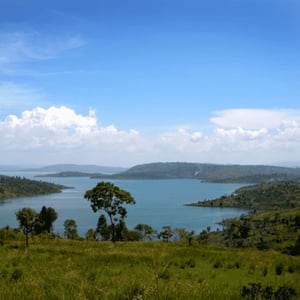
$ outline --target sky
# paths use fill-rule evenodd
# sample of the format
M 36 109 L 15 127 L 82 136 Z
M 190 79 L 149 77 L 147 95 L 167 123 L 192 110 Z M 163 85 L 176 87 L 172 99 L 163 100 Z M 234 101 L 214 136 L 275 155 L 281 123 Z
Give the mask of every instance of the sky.
M 138 164 L 162 161 L 173 161 L 230 164 L 245 164 L 300 165 L 300 2 L 295 0 L 78 0 L 0 0 L 0 165 L 47 165 L 59 163 L 91 164 L 128 167 Z

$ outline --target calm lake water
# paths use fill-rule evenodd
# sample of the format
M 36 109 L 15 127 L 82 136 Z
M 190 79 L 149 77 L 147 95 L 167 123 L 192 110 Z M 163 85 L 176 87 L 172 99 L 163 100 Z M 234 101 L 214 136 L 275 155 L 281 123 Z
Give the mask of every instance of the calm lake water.
M 213 231 L 218 228 L 217 223 L 224 219 L 239 216 L 247 211 L 246 210 L 227 208 L 205 208 L 184 206 L 185 203 L 194 202 L 201 200 L 212 199 L 232 192 L 243 185 L 239 184 L 230 184 L 202 183 L 197 180 L 179 180 L 110 180 L 117 186 L 130 192 L 137 203 L 132 206 L 127 206 L 128 215 L 126 219 L 126 224 L 129 229 L 133 229 L 137 224 L 142 223 L 150 225 L 157 230 L 161 230 L 162 226 L 169 225 L 173 228 L 184 228 L 187 230 L 193 230 L 198 233 L 209 225 Z M 99 181 L 98 179 L 82 178 L 56 178 L 52 177 L 44 178 L 35 178 L 36 173 L 27 172 L 23 173 L 11 172 L 0 172 L 2 174 L 13 176 L 20 176 L 32 179 L 47 181 L 73 187 L 73 189 L 67 189 L 59 193 L 48 195 L 5 200 L 0 202 L 0 228 L 8 225 L 12 227 L 18 226 L 15 216 L 15 212 L 24 207 L 30 207 L 39 212 L 43 205 L 54 208 L 58 214 L 58 218 L 54 224 L 54 232 L 58 233 L 62 235 L 64 229 L 63 224 L 66 219 L 75 219 L 78 227 L 78 232 L 82 237 L 89 228 L 95 229 L 99 214 L 93 212 L 88 201 L 84 199 L 84 195 L 85 191 L 94 187 Z

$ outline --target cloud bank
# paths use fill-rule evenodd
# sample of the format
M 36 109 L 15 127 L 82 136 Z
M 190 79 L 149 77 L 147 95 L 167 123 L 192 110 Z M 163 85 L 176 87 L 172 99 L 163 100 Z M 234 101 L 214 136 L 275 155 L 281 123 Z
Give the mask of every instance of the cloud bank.
M 88 163 L 106 165 L 130 166 L 141 163 L 157 161 L 186 161 L 220 163 L 272 164 L 285 161 L 299 161 L 300 145 L 300 111 L 294 110 L 252 110 L 243 109 L 218 111 L 210 120 L 214 130 L 205 134 L 200 130 L 190 130 L 182 128 L 168 132 L 163 132 L 154 137 L 146 137 L 134 129 L 124 131 L 117 128 L 113 125 L 100 126 L 95 111 L 90 110 L 87 115 L 82 115 L 70 108 L 64 106 L 58 107 L 52 106 L 48 108 L 37 107 L 31 110 L 24 111 L 20 116 L 8 115 L 0 123 L 0 164 L 47 164 L 68 162 L 69 163 Z

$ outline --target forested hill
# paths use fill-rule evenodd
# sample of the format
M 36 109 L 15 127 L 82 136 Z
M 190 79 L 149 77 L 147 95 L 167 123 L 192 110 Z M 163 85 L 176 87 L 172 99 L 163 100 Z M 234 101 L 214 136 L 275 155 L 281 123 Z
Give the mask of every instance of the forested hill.
M 300 180 L 300 168 L 293 168 L 273 166 L 255 165 L 226 165 L 208 164 L 196 163 L 174 162 L 158 162 L 156 163 L 144 164 L 135 166 L 123 172 L 111 175 L 109 178 L 116 179 L 191 179 L 197 179 L 208 182 L 228 182 L 251 183 L 265 182 L 271 180 Z M 97 178 L 107 178 L 107 175 L 103 175 L 99 174 L 92 177 Z
M 186 204 L 189 206 L 212 207 L 229 207 L 242 208 L 256 210 L 292 209 L 300 207 L 300 182 L 285 181 L 279 182 L 272 182 L 242 187 L 238 189 L 231 195 L 225 195 L 217 199 L 200 201 L 196 203 Z
M 11 198 L 39 195 L 54 193 L 60 192 L 63 188 L 64 189 L 68 187 L 47 182 L 31 180 L 29 179 L 18 177 L 12 177 L 0 175 L 0 200 Z

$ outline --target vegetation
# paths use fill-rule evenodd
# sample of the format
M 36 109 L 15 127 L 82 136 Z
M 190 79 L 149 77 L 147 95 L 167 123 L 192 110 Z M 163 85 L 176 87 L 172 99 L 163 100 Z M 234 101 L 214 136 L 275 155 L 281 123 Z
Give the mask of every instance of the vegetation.
M 26 245 L 28 248 L 28 244 L 29 236 L 33 234 L 35 223 L 37 222 L 37 218 L 38 218 L 37 214 L 33 209 L 29 208 L 23 208 L 16 213 L 16 217 L 18 220 L 21 228 L 26 238 Z
M 191 246 L 177 242 L 168 243 L 162 242 L 117 242 L 117 243 L 52 239 L 41 236 L 35 236 L 30 248 L 26 250 L 18 240 L 18 234 L 9 229 L 0 229 L 15 236 L 6 240 L 4 245 L 0 247 L 0 257 L 6 258 L 0 261 L 0 299 L 16 299 L 113 299 L 183 299 L 209 299 L 213 300 L 218 299 L 296 299 L 300 294 L 299 280 L 300 276 L 300 256 L 289 256 L 272 251 L 261 251 L 250 249 L 219 248 L 195 243 Z M 280 293 L 287 298 L 279 298 Z M 270 297 L 262 296 L 268 293 Z
M 196 203 L 186 204 L 191 206 L 214 207 L 236 207 L 254 210 L 288 209 L 300 207 L 300 183 L 291 181 L 276 181 L 248 186 L 237 189 L 233 194 L 215 199 L 212 200 L 200 201 Z
M 79 239 L 79 236 L 77 230 L 77 225 L 75 220 L 71 219 L 66 219 L 64 223 L 64 235 L 67 239 L 71 239 L 74 240 Z
M 100 210 L 104 210 L 107 215 L 109 219 L 110 225 L 107 225 L 106 217 L 102 214 L 99 218 L 98 225 L 98 231 L 106 241 L 109 237 L 114 242 L 118 240 L 122 240 L 123 230 L 126 230 L 126 226 L 124 220 L 127 214 L 127 209 L 123 206 L 126 204 L 136 204 L 134 199 L 129 192 L 123 190 L 109 182 L 99 182 L 97 186 L 90 190 L 86 191 L 84 198 L 91 202 L 92 211 L 96 212 Z
M 41 195 L 61 192 L 61 190 L 67 188 L 67 187 L 60 185 L 41 181 L 37 181 L 24 178 L 20 177 L 12 177 L 0 175 L 0 200 L 11 198 L 23 197 L 30 196 Z
M 292 255 L 299 255 L 300 218 L 300 208 L 295 209 L 285 210 L 277 210 L 246 215 L 239 218 L 227 219 L 222 222 L 223 227 L 222 231 L 208 233 L 205 229 L 200 235 L 200 239 L 208 243 L 212 243 L 219 246 L 244 247 L 256 248 L 260 250 L 272 249 L 284 253 Z
M 23 234 L 18 230 L 7 227 L 0 229 L 0 256 L 6 259 L 0 261 L 0 299 L 117 299 L 122 300 L 155 299 L 247 299 L 280 300 L 299 299 L 300 291 L 300 225 L 299 182 L 277 182 L 241 188 L 231 195 L 205 203 L 210 206 L 220 206 L 220 201 L 224 201 L 222 206 L 235 204 L 252 209 L 253 214 L 223 221 L 223 231 L 211 232 L 209 226 L 198 235 L 183 229 L 173 229 L 169 226 L 163 226 L 161 231 L 156 236 L 164 241 L 150 241 L 156 233 L 148 224 L 138 224 L 133 232 L 128 230 L 124 221 L 127 214 L 124 204 L 135 204 L 134 200 L 130 194 L 108 182 L 100 182 L 96 187 L 86 192 L 85 197 L 90 202 L 94 212 L 104 210 L 111 224 L 108 224 L 105 214 L 100 214 L 96 230 L 88 229 L 84 240 L 78 236 L 76 221 L 71 219 L 64 221 L 66 240 L 48 233 L 52 231 L 52 224 L 57 216 L 53 208 L 42 207 L 40 214 L 29 208 L 24 208 L 16 213 Z M 31 248 L 25 247 L 21 240 L 25 235 L 28 246 L 28 237 L 32 236 Z M 253 213 L 261 208 L 268 209 L 263 212 Z M 96 240 L 111 240 L 114 242 L 100 242 Z
M 27 248 L 28 246 L 29 237 L 34 234 L 51 233 L 52 229 L 53 222 L 57 219 L 57 214 L 55 210 L 51 207 L 47 208 L 48 207 L 43 206 L 40 213 L 38 213 L 34 210 L 30 208 L 23 208 L 16 212 L 16 217 L 19 222 L 19 226 L 22 230 L 25 235 L 25 240 Z

